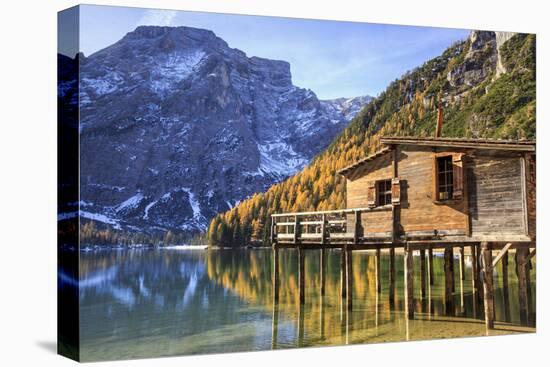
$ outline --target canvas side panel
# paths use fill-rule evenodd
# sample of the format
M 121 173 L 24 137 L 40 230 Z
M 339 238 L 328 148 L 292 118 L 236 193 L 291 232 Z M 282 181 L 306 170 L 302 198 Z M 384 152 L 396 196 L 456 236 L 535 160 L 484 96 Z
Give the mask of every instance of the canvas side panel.
M 79 63 L 78 59 L 79 47 L 79 7 L 74 7 L 58 13 L 58 51 L 57 55 L 58 73 L 57 93 L 58 115 L 58 153 L 58 286 L 58 353 L 74 360 L 79 360 L 79 243 L 78 239 L 79 227 L 78 213 L 79 209 L 79 161 L 78 157 L 79 145 L 79 97 Z

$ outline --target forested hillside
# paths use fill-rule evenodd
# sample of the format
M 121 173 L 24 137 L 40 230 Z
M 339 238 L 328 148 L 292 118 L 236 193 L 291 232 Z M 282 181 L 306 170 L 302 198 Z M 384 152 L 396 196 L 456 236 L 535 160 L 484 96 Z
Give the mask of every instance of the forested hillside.
M 391 83 L 386 90 L 365 107 L 343 132 L 301 172 L 280 183 L 273 186 L 265 193 L 257 193 L 231 210 L 216 216 L 209 224 L 208 238 L 211 245 L 238 246 L 255 241 L 269 241 L 270 213 L 334 209 L 345 208 L 345 181 L 336 174 L 337 170 L 379 149 L 379 138 L 384 135 L 411 136 L 432 136 L 434 132 L 438 100 L 442 101 L 444 116 L 443 137 L 476 137 L 518 139 L 535 137 L 535 112 L 536 108 L 535 89 L 535 35 L 474 31 L 466 41 L 452 45 L 440 56 L 433 59 Z

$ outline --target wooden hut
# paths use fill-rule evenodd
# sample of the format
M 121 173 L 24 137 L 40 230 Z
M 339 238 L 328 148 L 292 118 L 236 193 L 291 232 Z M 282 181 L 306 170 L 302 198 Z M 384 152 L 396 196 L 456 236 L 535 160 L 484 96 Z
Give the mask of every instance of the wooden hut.
M 507 295 L 508 250 L 515 249 L 519 290 L 520 315 L 523 321 L 528 319 L 531 260 L 535 255 L 536 231 L 536 169 L 535 142 L 528 140 L 509 141 L 505 140 L 401 137 L 383 137 L 381 141 L 383 149 L 339 171 L 346 180 L 347 208 L 340 210 L 273 214 L 271 232 L 274 255 L 274 292 L 278 295 L 278 249 L 286 247 L 298 248 L 299 265 L 300 303 L 304 303 L 303 278 L 304 250 L 321 249 L 320 277 L 324 279 L 324 250 L 328 248 L 341 248 L 342 297 L 346 297 L 348 309 L 352 309 L 352 250 L 376 250 L 377 291 L 380 292 L 380 250 L 389 249 L 390 261 L 390 302 L 393 302 L 395 290 L 395 248 L 402 248 L 404 252 L 404 286 L 405 310 L 409 318 L 414 318 L 413 253 L 418 252 L 420 257 L 421 298 L 425 297 L 427 284 L 433 284 L 433 250 L 444 250 L 445 306 L 447 313 L 453 314 L 455 281 L 453 260 L 456 249 L 460 257 L 460 280 L 464 280 L 464 256 L 466 247 L 472 259 L 472 286 L 479 300 L 483 301 L 486 325 L 489 329 L 494 327 L 493 271 L 498 262 L 502 264 L 504 291 Z
M 470 139 L 394 137 L 385 137 L 380 140 L 385 147 L 376 153 L 339 171 L 346 179 L 347 197 L 347 208 L 368 208 L 372 210 L 361 213 L 361 238 L 430 239 L 461 242 L 465 241 L 514 242 L 535 240 L 535 192 L 535 142 Z M 351 222 L 353 216 L 347 215 Z

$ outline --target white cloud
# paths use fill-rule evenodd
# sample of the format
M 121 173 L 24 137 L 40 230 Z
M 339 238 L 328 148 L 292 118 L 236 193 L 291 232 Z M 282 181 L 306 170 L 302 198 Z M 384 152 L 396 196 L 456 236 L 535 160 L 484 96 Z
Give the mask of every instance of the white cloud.
M 145 25 L 168 26 L 175 26 L 174 21 L 178 11 L 168 10 L 147 10 L 139 20 L 137 25 Z

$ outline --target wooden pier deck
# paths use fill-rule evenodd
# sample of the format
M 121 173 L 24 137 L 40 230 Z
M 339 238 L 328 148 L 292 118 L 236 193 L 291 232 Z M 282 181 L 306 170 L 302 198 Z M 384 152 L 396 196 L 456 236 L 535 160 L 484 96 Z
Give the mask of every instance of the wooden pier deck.
M 414 307 L 415 287 L 413 275 L 416 270 L 420 272 L 421 297 L 425 298 L 427 284 L 433 284 L 433 250 L 443 251 L 444 255 L 445 312 L 451 316 L 454 311 L 453 295 L 455 291 L 453 257 L 458 251 L 460 279 L 464 280 L 465 274 L 464 258 L 466 248 L 472 259 L 472 285 L 480 304 L 484 306 L 485 321 L 487 329 L 493 329 L 495 316 L 494 299 L 493 270 L 500 264 L 503 274 L 508 274 L 508 257 L 510 250 L 515 250 L 519 291 L 520 318 L 522 323 L 528 323 L 531 260 L 536 254 L 536 242 L 525 236 L 484 236 L 480 237 L 449 235 L 445 232 L 429 231 L 409 235 L 392 230 L 388 233 L 380 233 L 364 235 L 361 223 L 370 213 L 382 210 L 395 210 L 395 206 L 387 208 L 363 208 L 327 211 L 275 214 L 271 215 L 271 240 L 274 253 L 273 259 L 274 277 L 274 300 L 278 300 L 279 288 L 279 249 L 296 248 L 298 252 L 298 265 L 299 299 L 302 305 L 305 301 L 304 262 L 306 250 L 320 250 L 320 290 L 323 295 L 326 260 L 325 249 L 341 249 L 340 271 L 341 275 L 341 295 L 345 300 L 348 311 L 353 309 L 353 287 L 352 264 L 353 250 L 373 250 L 376 258 L 375 274 L 377 293 L 381 292 L 381 280 L 380 257 L 383 251 L 389 253 L 390 265 L 388 270 L 390 303 L 394 303 L 396 288 L 395 252 L 397 248 L 404 253 L 404 289 L 405 311 L 409 319 L 414 319 Z M 420 269 L 414 269 L 413 256 L 416 252 L 420 257 Z M 505 296 L 509 294 L 507 276 L 502 286 Z

